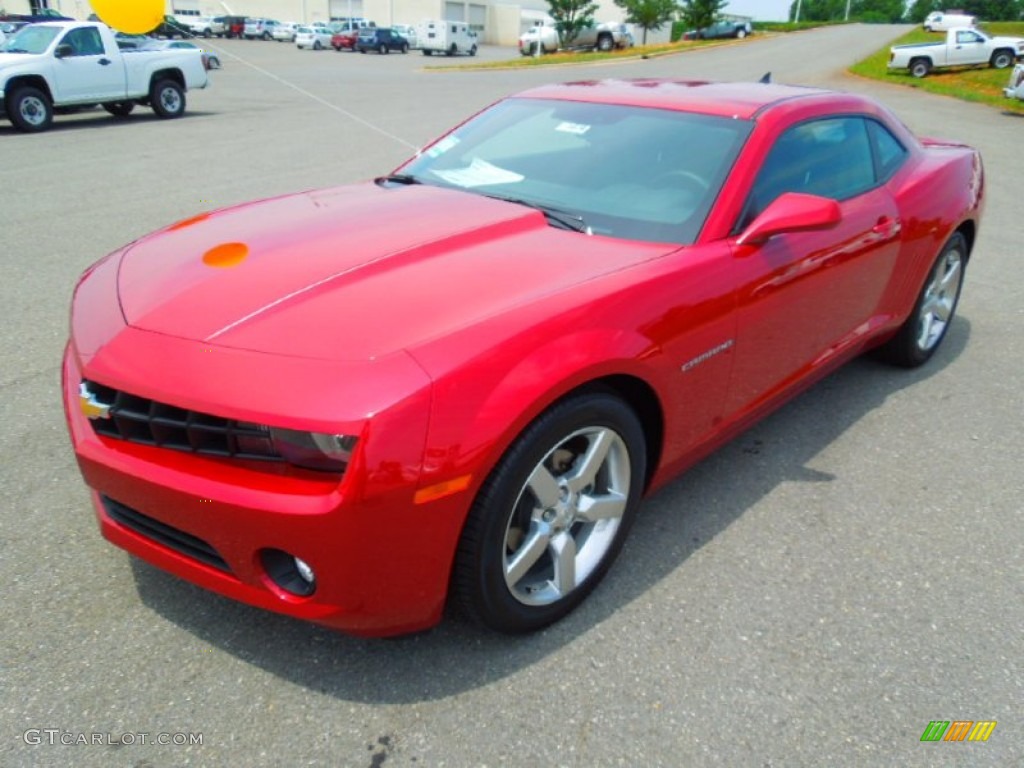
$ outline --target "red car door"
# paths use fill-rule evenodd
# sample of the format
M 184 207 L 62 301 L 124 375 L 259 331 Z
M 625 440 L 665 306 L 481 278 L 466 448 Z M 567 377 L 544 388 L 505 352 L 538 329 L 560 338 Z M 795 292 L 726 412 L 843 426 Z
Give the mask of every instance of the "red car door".
M 842 219 L 832 229 L 781 234 L 758 246 L 744 245 L 735 248 L 738 286 L 738 334 L 735 365 L 727 413 L 740 413 L 758 408 L 861 339 L 871 328 L 898 256 L 901 224 L 895 200 L 885 186 L 878 185 L 865 121 L 857 116 L 805 122 L 782 134 L 754 185 L 751 217 L 782 192 L 804 192 L 838 200 Z

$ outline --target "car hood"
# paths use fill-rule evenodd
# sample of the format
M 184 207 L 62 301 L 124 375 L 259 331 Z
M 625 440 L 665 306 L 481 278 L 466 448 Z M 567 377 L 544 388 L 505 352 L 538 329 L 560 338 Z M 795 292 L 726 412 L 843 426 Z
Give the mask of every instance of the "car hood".
M 193 217 L 137 241 L 123 252 L 118 275 L 119 300 L 127 324 L 140 329 L 217 345 L 286 355 L 336 360 L 371 359 L 419 344 L 598 277 L 670 251 L 674 246 L 618 240 L 554 229 L 537 210 L 461 191 L 420 185 L 384 188 L 369 183 L 266 200 Z

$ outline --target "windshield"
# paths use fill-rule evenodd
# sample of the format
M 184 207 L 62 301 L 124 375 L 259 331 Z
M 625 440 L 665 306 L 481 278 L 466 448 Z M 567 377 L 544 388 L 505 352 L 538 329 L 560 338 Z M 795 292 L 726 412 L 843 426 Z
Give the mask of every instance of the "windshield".
M 11 38 L 0 47 L 4 52 L 15 53 L 40 54 L 45 52 L 51 43 L 61 31 L 59 27 L 40 25 L 30 25 L 22 28 Z
M 750 122 L 660 109 L 515 97 L 495 105 L 446 136 L 398 170 L 403 180 L 459 188 L 469 192 L 507 199 L 571 216 L 578 221 L 580 231 L 620 238 L 684 244 L 693 243 L 751 127 Z

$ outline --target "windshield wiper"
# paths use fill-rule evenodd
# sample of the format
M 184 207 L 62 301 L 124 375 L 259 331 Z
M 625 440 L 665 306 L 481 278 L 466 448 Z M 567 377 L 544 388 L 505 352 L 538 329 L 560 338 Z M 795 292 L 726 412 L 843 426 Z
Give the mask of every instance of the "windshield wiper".
M 385 176 L 379 177 L 374 180 L 377 185 L 383 186 L 389 183 L 407 185 L 422 184 L 421 180 L 415 176 L 410 174 L 392 174 Z
M 490 194 L 486 194 L 485 196 L 504 201 L 525 206 L 543 212 L 549 223 L 559 228 L 590 235 L 592 234 L 591 228 L 587 225 L 583 217 L 577 213 L 553 206 L 520 198 Z

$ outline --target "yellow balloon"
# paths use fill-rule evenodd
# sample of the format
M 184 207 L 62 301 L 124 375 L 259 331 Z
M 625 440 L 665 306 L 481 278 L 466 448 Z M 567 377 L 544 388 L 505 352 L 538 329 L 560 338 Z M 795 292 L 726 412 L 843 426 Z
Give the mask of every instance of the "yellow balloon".
M 165 4 L 164 0 L 89 0 L 92 7 L 101 20 L 113 29 L 129 34 L 145 34 L 157 28 L 163 20 Z

